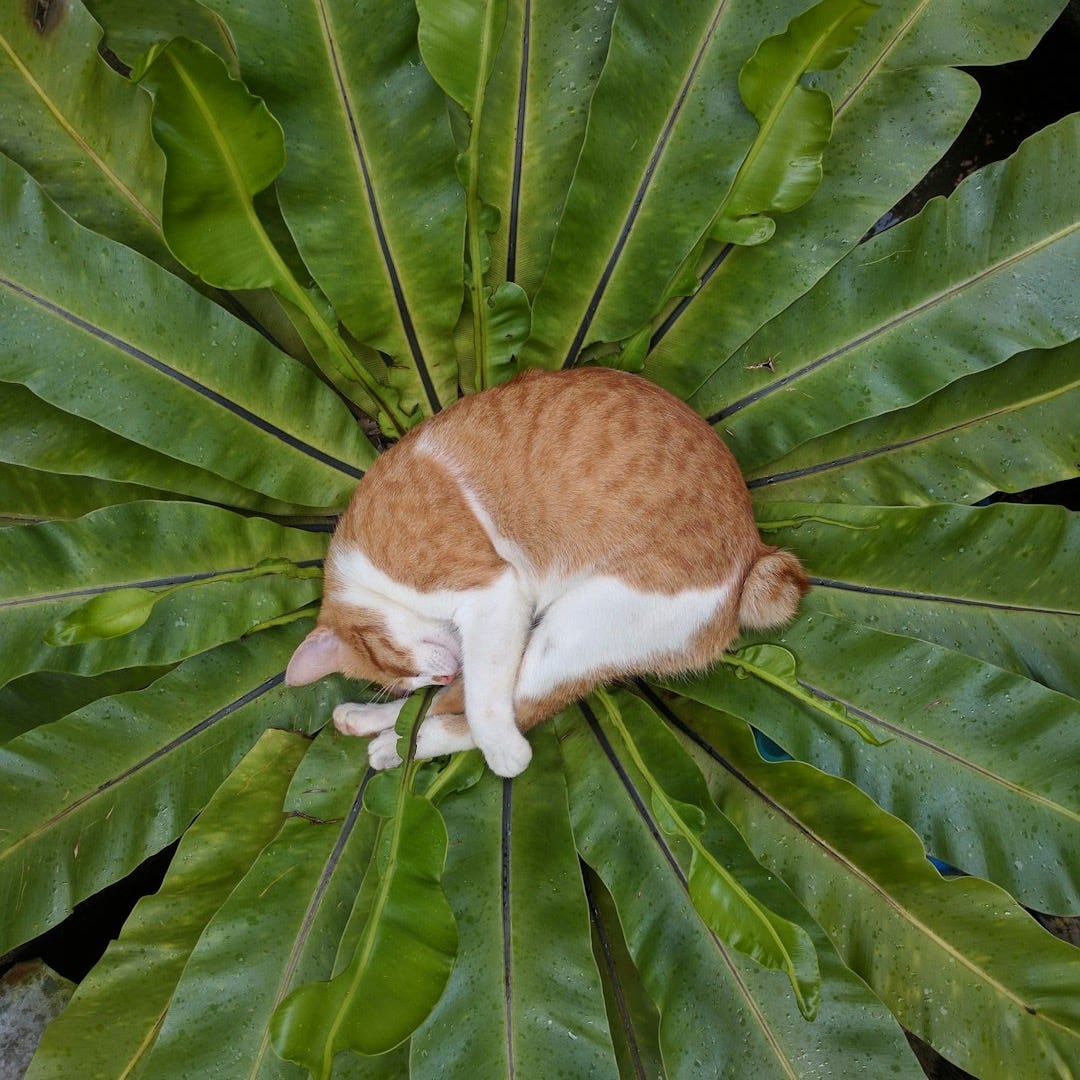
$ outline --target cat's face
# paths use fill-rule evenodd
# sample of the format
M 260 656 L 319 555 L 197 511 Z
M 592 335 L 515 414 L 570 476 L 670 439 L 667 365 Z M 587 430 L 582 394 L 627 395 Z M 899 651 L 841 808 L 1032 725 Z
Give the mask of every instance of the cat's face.
M 351 678 L 375 683 L 394 693 L 403 694 L 423 686 L 450 684 L 460 671 L 459 651 L 454 640 L 428 626 L 392 626 L 384 615 L 372 609 L 325 605 L 320 623 L 296 649 L 286 672 L 286 683 L 291 686 L 304 685 L 332 672 L 340 672 Z

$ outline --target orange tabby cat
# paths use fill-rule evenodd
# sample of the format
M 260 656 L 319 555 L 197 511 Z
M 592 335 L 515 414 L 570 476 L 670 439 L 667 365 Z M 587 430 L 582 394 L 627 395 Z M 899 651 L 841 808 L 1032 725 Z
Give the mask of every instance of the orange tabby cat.
M 688 406 L 642 378 L 601 367 L 555 372 L 530 371 L 511 382 L 464 399 L 415 428 L 377 461 L 360 484 L 329 545 L 320 623 L 297 649 L 286 672 L 289 685 L 302 685 L 336 670 L 404 693 L 423 685 L 444 684 L 418 734 L 417 754 L 426 758 L 478 745 L 493 771 L 504 777 L 521 773 L 532 756 L 524 731 L 605 681 L 640 673 L 670 674 L 704 668 L 719 657 L 742 627 L 769 628 L 789 621 L 809 584 L 794 555 L 763 544 L 756 530 L 746 487 L 729 450 Z M 341 704 L 333 713 L 342 733 L 376 736 L 369 749 L 371 764 L 380 769 L 399 763 L 394 726 L 401 700 L 382 704 Z

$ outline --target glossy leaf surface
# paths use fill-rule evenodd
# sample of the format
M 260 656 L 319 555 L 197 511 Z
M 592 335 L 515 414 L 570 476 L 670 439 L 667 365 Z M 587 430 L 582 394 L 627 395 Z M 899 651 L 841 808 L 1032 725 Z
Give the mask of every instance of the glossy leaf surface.
M 67 523 L 48 523 L 0 534 L 0 598 L 7 627 L 16 635 L 0 660 L 0 683 L 35 669 L 86 675 L 124 667 L 168 663 L 236 638 L 270 618 L 299 609 L 320 595 L 318 580 L 272 575 L 234 582 L 222 572 L 253 569 L 271 554 L 312 568 L 321 558 L 326 538 L 257 519 L 245 519 L 224 510 L 187 503 L 135 503 L 103 509 L 83 519 Z M 160 589 L 188 582 L 200 582 L 156 603 L 146 624 L 138 633 L 76 645 L 49 645 L 45 639 L 55 625 L 96 596 L 108 596 L 118 589 Z
M 212 1074 L 221 1067 L 223 1046 L 252 1077 L 302 1076 L 300 1069 L 277 1058 L 270 1044 L 270 1022 L 274 1010 L 295 985 L 330 975 L 334 954 L 373 847 L 377 821 L 363 811 L 362 802 L 368 774 L 364 742 L 341 737 L 331 728 L 320 733 L 297 769 L 283 806 L 288 818 L 211 920 L 190 957 L 148 1064 L 150 1075 L 194 1071 Z
M 305 506 L 341 506 L 372 456 L 371 447 L 353 426 L 346 408 L 306 369 L 155 264 L 76 225 L 49 202 L 25 173 L 0 157 L 0 203 L 4 220 L 12 223 L 14 240 L 0 247 L 0 311 L 5 323 L 4 352 L 0 362 L 0 380 L 25 384 L 36 396 L 139 444 L 160 451 L 281 500 Z M 308 402 L 303 416 L 296 415 L 285 403 L 299 398 Z M 216 362 L 224 342 L 229 342 L 230 364 Z M 140 314 L 140 302 L 161 314 L 150 320 Z M 113 303 L 118 288 L 124 288 L 127 304 Z
M 730 433 L 742 467 L 754 470 L 812 437 L 925 397 L 965 374 L 995 365 L 1022 350 L 1060 345 L 1075 338 L 1080 328 L 1063 275 L 1080 254 L 1080 223 L 1071 190 L 1033 183 L 1032 162 L 1071 161 L 1077 152 L 1080 119 L 1068 118 L 1030 138 L 1008 162 L 988 166 L 962 183 L 950 199 L 930 201 L 918 217 L 889 230 L 859 248 L 809 294 L 753 337 L 692 400 L 697 408 Z M 926 353 L 919 365 L 904 365 L 899 359 L 914 349 Z M 807 320 L 809 309 L 835 312 L 828 321 Z M 988 234 L 987 220 L 1008 221 L 1008 226 Z M 793 392 L 801 395 L 798 411 L 785 407 Z M 752 367 L 771 356 L 774 367 Z M 948 248 L 941 250 L 940 236 L 949 236 Z
M 79 1070 L 106 1075 L 135 1075 L 143 1066 L 173 1001 L 173 994 L 202 932 L 262 850 L 283 827 L 282 801 L 295 769 L 307 746 L 299 735 L 269 729 L 214 794 L 178 848 L 160 890 L 137 904 L 123 931 L 79 989 L 60 1022 L 49 1027 L 48 1037 L 35 1057 L 32 1076 L 61 1078 Z M 109 1038 L 96 1037 L 106 1025 Z
M 920 834 L 932 854 L 961 869 L 990 878 L 1039 911 L 1080 911 L 1080 887 L 1070 855 L 1080 817 L 1080 751 L 1073 735 L 1080 707 L 1075 699 L 960 653 L 904 636 L 889 634 L 821 613 L 809 613 L 783 633 L 784 644 L 798 659 L 801 684 L 814 695 L 842 702 L 889 741 L 855 752 L 852 742 L 864 740 L 841 725 L 822 721 L 819 713 L 756 678 L 737 679 L 721 668 L 683 688 L 688 695 L 751 720 L 792 754 L 852 780 Z
M 542 728 L 532 737 L 536 767 L 510 783 L 486 771 L 478 786 L 438 801 L 451 840 L 443 883 L 454 911 L 471 913 L 468 921 L 459 918 L 460 952 L 446 990 L 432 1014 L 411 1041 L 411 1076 L 468 1080 L 490 1069 L 502 1075 L 546 1075 L 568 1068 L 577 1076 L 612 1076 L 614 1064 L 597 972 L 590 956 L 588 920 L 554 734 Z M 545 991 L 557 971 L 562 991 L 556 998 Z
M 685 876 L 641 796 L 640 782 L 630 773 L 618 747 L 605 738 L 594 716 L 566 714 L 557 723 L 567 772 L 572 820 L 579 849 L 604 881 L 615 902 L 630 953 L 660 1014 L 659 1043 L 667 1076 L 678 1076 L 695 1068 L 694 1061 L 709 1060 L 721 1071 L 766 1076 L 798 1076 L 803 1069 L 830 1068 L 829 1061 L 861 1062 L 871 1073 L 885 1060 L 901 1074 L 920 1075 L 895 1023 L 842 965 L 829 964 L 831 978 L 824 983 L 818 1018 L 810 1024 L 794 1009 L 790 985 L 782 973 L 761 968 L 754 961 L 724 947 L 695 914 L 687 896 Z M 717 853 L 724 859 L 738 835 L 714 810 L 710 823 Z M 735 853 L 731 865 L 739 864 L 743 882 L 755 881 L 746 859 Z M 754 885 L 768 887 L 762 877 Z M 773 889 L 770 902 L 780 900 Z
M 3 460 L 32 470 L 56 475 L 55 484 L 65 475 L 88 486 L 117 489 L 121 485 L 129 485 L 137 498 L 168 497 L 169 492 L 206 499 L 229 506 L 288 516 L 299 508 L 261 495 L 204 469 L 193 467 L 158 451 L 137 445 L 73 414 L 51 406 L 17 383 L 6 383 L 0 396 L 0 421 L 6 434 L 0 452 Z M 96 505 L 125 501 L 118 497 Z
M 379 816 L 389 815 L 380 828 L 376 854 L 350 920 L 355 924 L 348 962 L 327 982 L 310 983 L 289 995 L 276 1010 L 271 1031 L 274 1047 L 282 1057 L 302 1064 L 314 1077 L 329 1078 L 336 1053 L 346 1049 L 371 1056 L 391 1051 L 413 1033 L 438 1001 L 451 971 L 457 948 L 457 926 L 440 884 L 447 851 L 447 833 L 439 812 L 427 798 L 411 792 L 413 739 L 403 765 L 376 778 L 365 795 L 365 804 Z M 398 721 L 407 738 L 428 708 L 429 693 L 414 696 Z M 407 984 L 398 977 L 403 968 L 410 973 Z
M 97 52 L 102 31 L 80 3 L 37 7 L 14 3 L 4 5 L 0 20 L 0 151 L 30 171 L 47 192 L 82 224 L 156 258 L 170 260 L 160 235 L 160 188 L 163 160 L 149 133 L 150 100 L 148 94 L 122 79 Z M 123 139 L 116 138 L 114 126 L 126 132 Z
M 862 0 L 824 0 L 792 20 L 784 33 L 764 40 L 738 74 L 741 98 L 759 123 L 760 131 L 741 166 L 709 230 L 710 239 L 738 244 L 761 242 L 771 237 L 775 224 L 769 215 L 794 210 L 811 198 L 822 178 L 822 157 L 832 131 L 833 105 L 825 91 L 803 87 L 800 82 L 806 72 L 835 67 L 843 58 L 875 8 Z M 746 239 L 745 224 L 757 230 L 756 239 Z
M 1076 118 L 1053 124 L 905 224 L 891 225 L 928 185 L 968 170 L 958 137 L 979 97 L 972 69 L 1027 56 L 1065 0 L 893 0 L 872 10 L 860 0 L 446 0 L 87 2 L 106 38 L 78 1 L 21 4 L 0 17 L 0 174 L 0 955 L 173 841 L 181 845 L 163 894 L 145 899 L 39 1054 L 39 1075 L 337 1078 L 921 1076 L 905 1028 L 977 1077 L 1025 1080 L 1080 1071 L 1077 951 L 1043 932 L 1021 909 L 1080 910 L 1075 514 L 1001 499 L 1057 499 L 1076 471 Z M 526 367 L 579 363 L 638 370 L 706 414 L 746 471 L 763 540 L 795 551 L 814 583 L 790 626 L 737 639 L 716 669 L 662 688 L 644 679 L 602 691 L 528 734 L 535 758 L 512 782 L 493 777 L 478 750 L 380 775 L 369 771 L 366 745 L 329 722 L 341 699 L 378 700 L 377 690 L 337 677 L 286 690 L 283 669 L 317 611 L 321 565 L 334 519 L 379 451 L 425 417 Z M 448 519 L 400 492 L 415 525 L 390 539 L 403 559 Z M 620 511 L 694 562 L 693 538 L 643 513 L 631 494 Z M 675 430 L 627 464 L 627 491 L 640 491 Z M 565 417 L 537 460 L 562 457 L 584 416 Z M 687 473 L 671 496 L 693 511 L 698 478 Z M 419 697 L 403 707 L 402 735 L 418 721 Z M 591 524 L 550 520 L 550 536 Z M 946 865 L 990 879 L 941 877 Z
M 1059 507 L 1001 504 L 978 508 L 954 506 L 870 508 L 830 504 L 770 502 L 762 506 L 758 516 L 767 536 L 799 552 L 816 585 L 803 604 L 809 609 L 833 613 L 874 628 L 921 638 L 978 658 L 1077 697 L 1080 693 L 1075 658 L 1080 636 L 1080 593 L 1074 572 L 1079 542 L 1076 517 Z
M 276 187 L 283 212 L 306 264 L 353 337 L 390 358 L 392 380 L 407 407 L 414 404 L 424 413 L 436 411 L 456 398 L 456 365 L 450 345 L 462 302 L 463 195 L 454 170 L 455 147 L 447 124 L 443 94 L 419 61 L 416 10 L 412 3 L 306 1 L 289 9 L 220 0 L 207 5 L 225 19 L 237 43 L 243 75 L 252 91 L 262 97 L 284 130 L 288 162 Z
M 903 0 L 878 8 L 841 66 L 816 78 L 815 85 L 827 91 L 834 102 L 833 134 L 823 161 L 823 180 L 815 199 L 779 219 L 777 235 L 768 243 L 751 248 L 720 247 L 700 270 L 703 286 L 694 296 L 672 304 L 654 326 L 646 371 L 682 398 L 690 397 L 756 330 L 803 294 L 866 235 L 936 162 L 960 132 L 978 99 L 978 86 L 968 74 L 943 65 L 947 63 L 997 63 L 1026 56 L 1062 8 L 1058 0 L 1040 0 L 1008 13 L 996 11 L 991 19 L 965 19 L 949 5 L 928 4 L 921 0 Z M 944 37 L 921 32 L 927 22 L 936 22 Z M 768 353 L 755 356 L 748 362 L 766 361 Z
M 1019 491 L 1074 477 L 1080 442 L 1073 422 L 1080 397 L 1080 345 L 1073 342 L 1057 349 L 1020 353 L 996 367 L 967 376 L 907 408 L 859 422 L 807 442 L 778 461 L 751 471 L 748 481 L 758 499 L 811 499 L 830 502 L 849 501 L 887 505 L 944 502 L 974 503 L 998 491 Z
M 616 730 L 647 786 L 651 812 L 663 832 L 691 850 L 686 885 L 692 902 L 711 932 L 767 968 L 785 971 L 790 981 L 801 1013 L 809 1020 L 816 1015 L 820 983 L 816 956 L 808 937 L 801 928 L 781 918 L 759 903 L 703 844 L 701 839 L 711 806 L 703 784 L 691 765 L 683 760 L 673 741 L 641 704 L 629 699 L 621 707 L 605 695 L 602 699 L 610 726 Z
M 922 848 L 908 827 L 881 811 L 858 788 L 797 762 L 764 763 L 744 726 L 717 712 L 690 711 L 693 726 L 705 734 L 692 738 L 704 753 L 714 795 L 763 858 L 789 884 L 834 941 L 842 957 L 890 1007 L 904 1024 L 974 1075 L 1036 1077 L 1071 1068 L 1080 1034 L 1076 987 L 1080 972 L 1073 947 L 1049 935 L 1002 890 L 972 877 L 945 881 L 925 858 Z
M 8 809 L 0 834 L 0 893 L 7 916 L 0 945 L 4 949 L 38 934 L 68 914 L 75 903 L 133 870 L 141 861 L 177 838 L 266 727 L 276 724 L 306 725 L 310 705 L 320 699 L 317 690 L 301 696 L 282 692 L 284 666 L 301 635 L 295 627 L 268 632 L 189 660 L 148 688 L 96 701 L 63 719 L 17 737 L 0 748 L 0 792 Z M 22 884 L 31 871 L 43 886 L 28 893 Z

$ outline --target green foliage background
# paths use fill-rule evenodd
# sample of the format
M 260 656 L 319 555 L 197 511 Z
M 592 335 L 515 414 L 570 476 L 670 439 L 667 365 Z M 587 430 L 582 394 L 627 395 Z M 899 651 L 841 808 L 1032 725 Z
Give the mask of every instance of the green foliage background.
M 1076 475 L 1080 358 L 1078 120 L 1067 116 L 888 232 L 865 236 L 950 146 L 977 102 L 978 85 L 960 68 L 1026 56 L 1064 6 L 1060 0 L 905 0 L 754 3 L 750 0 L 302 0 L 286 5 L 224 0 L 147 7 L 127 0 L 10 3 L 0 9 L 0 612 L 0 955 L 60 922 L 77 904 L 181 837 L 161 891 L 143 900 L 43 1042 L 29 1076 L 624 1076 L 921 1075 L 902 1028 L 978 1077 L 1072 1076 L 1080 1061 L 1080 964 L 1023 910 L 1080 914 L 1076 517 L 1060 507 L 979 502 Z M 332 522 L 380 448 L 428 414 L 528 367 L 589 362 L 640 370 L 706 415 L 741 462 L 765 536 L 798 552 L 815 585 L 790 629 L 744 641 L 716 670 L 668 686 L 644 683 L 593 696 L 534 733 L 535 763 L 511 783 L 485 773 L 475 753 L 374 777 L 362 743 L 325 728 L 343 682 L 285 691 L 283 668 L 318 607 L 318 569 Z M 425 704 L 419 695 L 402 718 L 406 740 Z M 926 852 L 966 875 L 942 876 Z

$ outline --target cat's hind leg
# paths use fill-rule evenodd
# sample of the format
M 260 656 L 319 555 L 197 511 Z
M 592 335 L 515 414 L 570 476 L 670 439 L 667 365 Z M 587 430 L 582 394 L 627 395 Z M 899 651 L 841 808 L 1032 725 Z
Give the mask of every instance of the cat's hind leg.
M 450 715 L 426 718 L 417 732 L 416 759 L 426 759 L 465 750 L 474 749 L 476 745 L 463 715 Z M 374 769 L 392 768 L 401 763 L 402 759 L 398 750 L 398 737 L 394 729 L 390 728 L 376 736 L 368 746 L 369 762 Z
M 436 694 L 430 710 L 417 733 L 416 758 L 425 759 L 474 748 L 476 744 L 463 712 L 464 695 L 460 679 Z M 394 768 L 402 760 L 398 750 L 398 737 L 392 725 L 376 736 L 368 746 L 369 762 L 374 769 Z
M 733 637 L 738 628 L 729 610 L 734 584 L 701 590 L 686 590 L 673 594 L 644 593 L 610 576 L 588 578 L 555 599 L 543 614 L 528 643 L 518 675 L 514 701 L 525 726 L 536 721 L 539 703 L 560 698 L 565 693 L 625 675 L 686 670 L 702 665 L 717 651 L 711 640 L 703 652 L 702 645 L 713 626 L 724 630 L 724 644 Z

